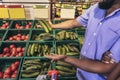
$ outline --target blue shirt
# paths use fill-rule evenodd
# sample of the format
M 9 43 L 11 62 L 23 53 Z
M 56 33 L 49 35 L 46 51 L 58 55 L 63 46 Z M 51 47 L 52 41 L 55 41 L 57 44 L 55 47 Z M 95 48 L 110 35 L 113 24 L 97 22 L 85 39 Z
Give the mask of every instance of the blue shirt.
M 112 53 L 111 57 L 117 62 L 119 62 L 120 60 L 120 9 L 118 9 L 113 12 L 107 16 L 105 16 L 106 12 L 106 10 L 102 9 L 101 10 L 98 6 L 98 4 L 96 4 L 92 6 L 86 11 L 86 13 L 82 15 L 77 18 L 77 21 L 84 26 L 85 26 L 86 30 L 84 44 L 81 50 L 81 55 L 85 56 L 87 58 L 95 60 L 101 60 L 102 56 L 106 51 L 110 50 Z M 77 69 L 77 74 L 78 80 L 105 80 L 105 76 L 100 74 L 88 72 L 80 69 Z

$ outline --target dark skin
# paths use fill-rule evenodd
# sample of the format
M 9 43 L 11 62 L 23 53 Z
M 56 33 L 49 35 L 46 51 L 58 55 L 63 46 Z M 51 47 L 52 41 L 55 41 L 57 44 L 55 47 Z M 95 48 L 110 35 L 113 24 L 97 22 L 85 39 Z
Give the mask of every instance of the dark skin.
M 110 64 L 106 63 L 102 62 L 103 61 L 99 61 L 88 59 L 79 59 L 71 57 L 69 57 L 65 55 L 61 55 L 51 54 L 52 55 L 48 55 L 44 56 L 50 59 L 52 59 L 52 61 L 56 61 L 59 60 L 70 64 L 75 66 L 76 67 L 81 69 L 87 71 L 94 73 L 104 74 L 108 74 L 113 70 L 116 65 L 116 63 L 108 63 Z M 81 24 L 76 21 L 78 20 L 73 19 L 75 20 L 70 20 L 59 24 L 53 25 L 52 24 L 52 28 L 60 28 L 64 29 L 73 28 L 77 26 L 81 26 Z M 107 10 L 105 17 L 106 16 L 107 16 L 114 11 L 119 8 L 120 8 L 120 7 L 119 3 L 120 5 L 120 0 L 115 0 L 113 5 L 108 9 Z
M 107 79 L 108 80 L 120 80 L 120 76 L 119 78 L 120 74 L 120 63 L 118 63 L 109 75 Z

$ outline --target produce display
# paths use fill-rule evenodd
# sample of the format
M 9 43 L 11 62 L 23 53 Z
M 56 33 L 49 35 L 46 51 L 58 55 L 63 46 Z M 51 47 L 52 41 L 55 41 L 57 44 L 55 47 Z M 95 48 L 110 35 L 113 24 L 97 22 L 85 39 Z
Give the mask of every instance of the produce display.
M 50 33 L 48 32 L 52 31 L 52 29 L 48 21 L 44 20 L 39 20 L 35 22 L 34 29 L 37 29 L 42 28 L 46 31 L 44 32 Z
M 51 44 L 49 43 L 50 44 L 44 43 L 40 43 L 42 44 L 36 43 L 31 43 L 33 44 L 29 44 L 28 51 L 27 52 L 27 56 L 43 56 L 47 54 L 49 54 L 53 52 L 53 46 L 51 42 Z
M 74 40 L 78 38 L 77 34 L 75 32 L 63 30 L 59 32 L 58 32 L 55 37 L 57 40 Z
M 9 28 L 7 29 L 0 29 L 0 72 L 0 78 L 5 78 L 9 80 L 11 80 L 11 78 L 13 78 L 12 80 L 35 80 L 38 75 L 47 75 L 47 72 L 52 69 L 54 69 L 59 70 L 60 74 L 58 78 L 61 80 L 76 80 L 75 74 L 76 72 L 76 68 L 68 64 L 61 62 L 53 62 L 51 63 L 49 59 L 48 59 L 43 56 L 51 53 L 58 54 L 58 55 L 63 54 L 73 57 L 79 57 L 80 53 L 79 53 L 83 42 L 84 36 L 84 32 L 83 30 L 81 34 L 81 29 L 77 29 L 77 28 L 69 30 L 55 29 L 51 29 L 51 27 L 48 21 L 44 20 L 15 20 L 7 21 L 6 19 L 6 22 L 9 22 Z M 17 61 L 14 59 L 20 59 L 22 60 L 18 63 L 22 65 L 14 69 L 10 66 L 13 66 Z M 6 70 L 10 71 L 11 72 L 6 75 L 6 71 L 7 72 Z M 2 63 L 6 63 L 5 64 L 4 70 L 3 68 L 4 64 Z M 12 61 L 13 59 L 13 62 L 12 63 L 8 61 Z M 53 21 L 54 25 L 55 24 L 54 22 L 56 21 Z M 49 78 L 49 76 L 46 77 Z M 28 27 L 29 24 L 29 29 Z
M 60 73 L 59 77 L 61 77 L 66 76 L 64 77 L 68 76 L 66 77 L 75 76 L 76 72 L 76 68 L 69 64 L 64 62 L 58 61 L 56 63 L 56 68 Z
M 12 27 L 12 28 L 19 29 L 30 29 L 31 28 L 33 23 L 31 22 L 33 21 L 14 21 Z
M 24 78 L 36 78 L 39 74 L 43 75 L 47 74 L 48 70 L 51 70 L 51 65 L 50 61 L 48 61 L 37 59 L 29 59 L 31 60 L 27 59 L 23 62 L 23 64 L 21 72 L 21 77 Z
M 57 44 L 56 49 L 56 54 L 60 54 L 58 55 L 64 54 L 70 56 L 79 56 L 80 48 L 79 47 L 79 43 L 71 43 L 73 42 L 69 43 L 63 43 L 62 45 L 62 42 L 57 42 L 59 43 L 55 43 Z
M 1 49 L 0 56 L 1 57 L 22 57 L 23 56 L 25 51 L 25 47 L 16 45 L 14 44 L 10 44 L 7 46 L 3 44 L 5 46 Z
M 16 61 L 10 64 L 10 65 L 5 68 L 5 71 L 4 69 L 3 71 L 1 66 L 3 66 L 2 64 L 0 67 L 0 78 L 16 78 L 18 74 L 18 70 L 20 63 L 20 61 Z M 0 63 L 1 63 L 1 62 L 0 61 Z
M 0 21 L 0 29 L 7 29 L 9 27 L 10 23 L 10 21 L 6 21 L 2 20 L 4 21 Z

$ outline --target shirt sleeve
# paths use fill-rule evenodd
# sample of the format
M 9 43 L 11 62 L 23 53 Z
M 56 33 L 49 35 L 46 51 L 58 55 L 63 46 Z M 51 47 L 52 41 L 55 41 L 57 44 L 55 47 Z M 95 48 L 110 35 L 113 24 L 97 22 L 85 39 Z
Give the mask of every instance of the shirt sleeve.
M 96 6 L 97 6 L 97 4 L 93 6 L 90 7 L 90 9 L 89 7 L 85 13 L 76 18 L 79 23 L 85 27 L 86 27 L 88 22 L 89 16 L 92 11 L 92 9 Z
M 115 62 L 119 62 L 120 60 L 120 38 L 119 38 L 110 50 L 110 52 L 113 54 L 111 56 L 113 60 L 114 58 Z

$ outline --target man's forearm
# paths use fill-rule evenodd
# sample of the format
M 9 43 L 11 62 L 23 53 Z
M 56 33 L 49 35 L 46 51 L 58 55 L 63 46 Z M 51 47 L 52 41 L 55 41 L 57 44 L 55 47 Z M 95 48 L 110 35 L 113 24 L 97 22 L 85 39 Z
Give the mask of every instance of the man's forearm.
M 70 29 L 76 27 L 81 26 L 80 23 L 79 24 L 75 18 L 74 20 L 70 20 L 62 22 L 58 24 L 54 24 L 53 23 L 52 28 L 54 28 L 67 29 Z
M 63 61 L 71 64 L 77 67 L 86 71 L 92 72 L 95 73 L 106 74 L 110 72 L 114 67 L 116 64 L 108 64 L 98 61 L 96 61 L 88 59 L 79 59 L 70 57 L 66 57 Z
M 111 71 L 110 75 L 108 76 L 107 80 L 120 80 L 119 76 L 120 77 L 120 63 L 119 63 L 115 66 L 115 68 Z M 119 78 L 119 79 L 118 78 Z

